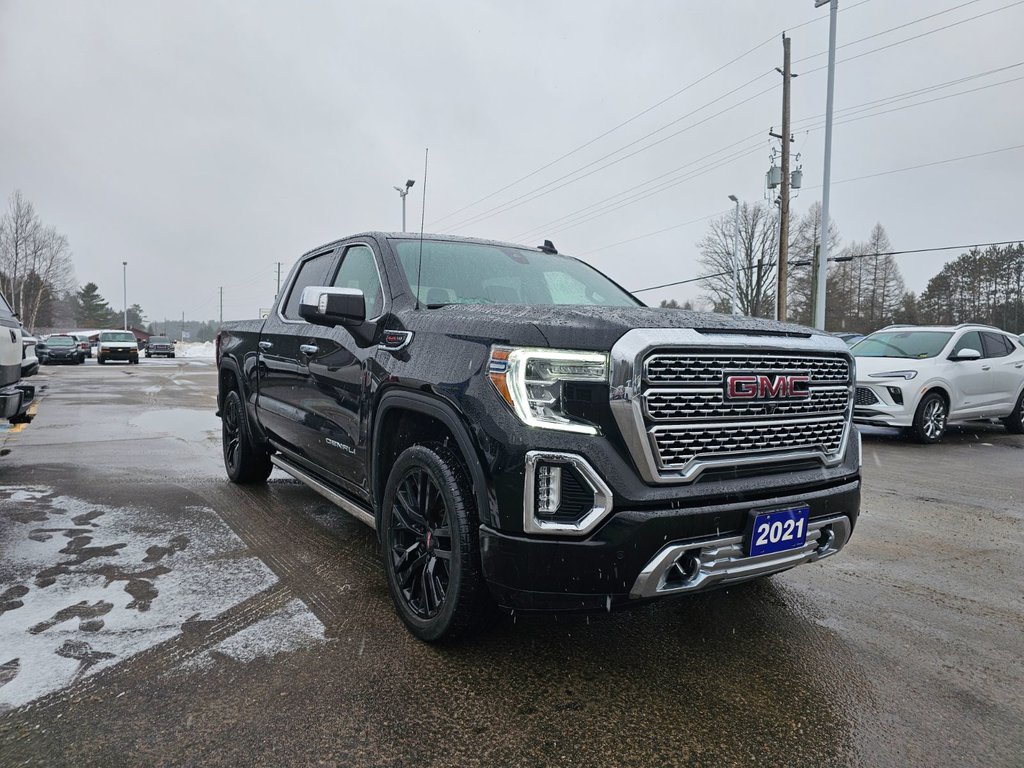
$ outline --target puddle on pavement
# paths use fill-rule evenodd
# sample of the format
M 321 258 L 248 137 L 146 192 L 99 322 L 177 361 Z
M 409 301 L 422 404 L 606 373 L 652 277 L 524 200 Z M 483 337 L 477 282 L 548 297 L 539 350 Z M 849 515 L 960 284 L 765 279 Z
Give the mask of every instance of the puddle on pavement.
M 131 418 L 128 423 L 130 427 L 150 434 L 167 435 L 189 440 L 209 438 L 211 431 L 219 434 L 221 427 L 220 420 L 212 410 L 174 409 L 160 409 L 147 411 Z

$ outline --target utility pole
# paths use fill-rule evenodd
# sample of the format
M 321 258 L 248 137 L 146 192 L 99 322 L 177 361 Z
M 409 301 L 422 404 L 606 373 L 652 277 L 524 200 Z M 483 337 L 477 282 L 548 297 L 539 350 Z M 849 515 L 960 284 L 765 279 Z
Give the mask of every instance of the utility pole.
M 182 314 L 181 325 L 181 329 L 180 340 L 184 343 L 184 336 L 185 330 L 184 332 L 185 322 L 185 313 L 183 310 Z
M 404 188 L 397 186 L 392 187 L 400 194 L 402 206 L 402 231 L 406 232 L 406 198 L 410 189 L 414 185 L 415 181 L 410 179 L 405 182 Z
M 223 291 L 224 289 L 222 285 L 219 289 L 220 293 L 220 309 L 219 326 L 223 326 Z
M 829 252 L 828 234 L 830 225 L 829 216 L 833 111 L 838 0 L 814 0 L 816 8 L 830 1 L 830 19 L 825 132 L 824 143 L 824 163 L 821 218 L 819 230 L 819 241 L 818 256 L 814 281 L 815 290 L 814 309 L 814 327 L 821 330 L 825 328 L 825 310 L 827 267 Z
M 282 262 L 278 261 L 277 263 L 277 287 L 275 295 L 275 301 L 280 294 L 281 276 L 281 272 Z
M 739 227 L 740 205 L 738 198 L 734 195 L 729 195 L 729 199 L 735 204 L 734 223 L 733 253 L 732 257 L 733 277 L 733 282 L 731 294 L 731 313 L 736 316 L 741 314 L 739 303 L 740 286 L 739 269 L 739 235 L 740 231 Z
M 782 145 L 780 207 L 780 219 L 777 294 L 776 305 L 777 319 L 784 322 L 787 317 L 788 259 L 790 178 L 791 130 L 790 125 L 791 81 L 794 76 L 791 71 L 791 39 L 783 35 L 784 63 L 781 71 L 783 78 L 782 135 L 771 134 L 780 139 Z
M 127 308 L 126 275 L 126 268 L 127 262 L 123 260 L 123 292 L 124 314 L 124 330 L 128 331 L 127 312 Z

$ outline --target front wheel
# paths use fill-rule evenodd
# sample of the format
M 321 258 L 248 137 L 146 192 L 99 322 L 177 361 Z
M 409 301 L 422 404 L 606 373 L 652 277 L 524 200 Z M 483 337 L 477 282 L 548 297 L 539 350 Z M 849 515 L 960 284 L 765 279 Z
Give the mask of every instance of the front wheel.
M 268 452 L 252 442 L 243 404 L 237 390 L 231 390 L 226 396 L 222 413 L 222 445 L 225 468 L 230 481 L 239 484 L 260 483 L 266 481 L 273 469 Z
M 399 616 L 411 632 L 422 641 L 433 642 L 452 639 L 475 629 L 486 612 L 488 597 L 481 570 L 475 501 L 464 466 L 459 456 L 441 444 L 414 445 L 401 453 L 390 472 L 382 504 L 382 535 L 386 573 L 389 590 Z
M 1024 434 L 1024 391 L 1022 391 L 1010 416 L 1004 419 L 1003 422 L 1008 432 L 1015 434 Z
M 944 398 L 936 392 L 930 392 L 922 399 L 916 411 L 911 431 L 915 439 L 920 443 L 931 444 L 939 442 L 943 436 L 946 429 L 948 414 L 948 407 Z

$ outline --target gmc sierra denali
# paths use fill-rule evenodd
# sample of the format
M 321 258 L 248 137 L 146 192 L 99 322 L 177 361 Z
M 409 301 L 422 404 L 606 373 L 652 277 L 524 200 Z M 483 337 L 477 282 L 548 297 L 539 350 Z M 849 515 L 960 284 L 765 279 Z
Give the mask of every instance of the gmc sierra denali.
M 852 423 L 853 360 L 842 340 L 806 328 L 755 319 L 648 307 L 584 262 L 559 254 L 549 242 L 537 249 L 483 240 L 372 232 L 352 236 L 307 252 L 296 264 L 267 319 L 226 324 L 216 339 L 225 470 L 236 483 L 263 482 L 276 465 L 375 529 L 381 543 L 387 583 L 399 616 L 416 636 L 431 642 L 472 629 L 491 603 L 517 610 L 606 610 L 665 595 L 688 594 L 766 575 L 834 555 L 848 542 L 857 519 L 860 494 L 860 438 Z

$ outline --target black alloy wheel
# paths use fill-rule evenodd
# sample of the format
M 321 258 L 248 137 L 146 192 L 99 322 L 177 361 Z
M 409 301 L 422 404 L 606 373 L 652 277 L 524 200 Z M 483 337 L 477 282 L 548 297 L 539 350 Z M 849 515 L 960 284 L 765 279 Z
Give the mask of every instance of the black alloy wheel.
M 239 484 L 264 483 L 273 469 L 268 452 L 253 442 L 250 435 L 242 401 L 237 391 L 233 390 L 227 393 L 222 411 L 222 445 L 225 468 L 230 481 Z
M 486 588 L 481 573 L 475 503 L 463 464 L 459 457 L 442 444 L 414 445 L 401 453 L 391 471 L 383 499 L 382 524 L 385 566 L 389 589 L 399 616 L 415 636 L 429 642 L 452 639 L 478 627 L 487 606 Z

